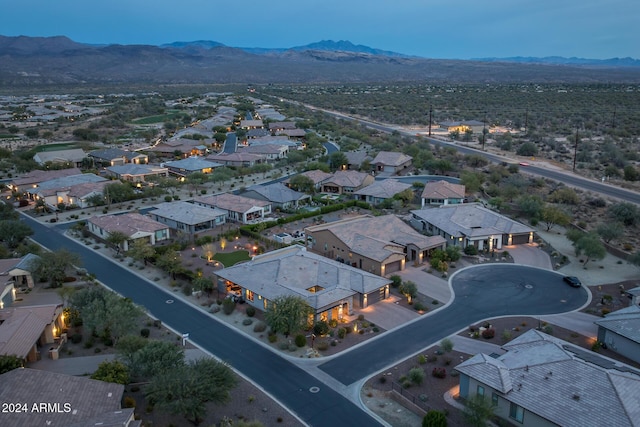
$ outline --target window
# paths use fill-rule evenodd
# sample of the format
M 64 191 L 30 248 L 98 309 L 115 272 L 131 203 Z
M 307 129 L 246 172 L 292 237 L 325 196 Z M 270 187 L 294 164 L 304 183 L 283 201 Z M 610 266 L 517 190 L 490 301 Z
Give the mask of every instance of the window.
M 524 408 L 520 406 L 513 403 L 511 403 L 510 406 L 510 412 L 509 417 L 521 423 L 523 422 L 524 412 Z
M 498 404 L 498 395 L 496 393 L 492 393 L 492 406 L 497 406 Z
M 247 289 L 245 290 L 246 300 L 250 301 L 254 301 L 254 292 Z
M 484 397 L 485 391 L 484 387 L 479 385 L 477 387 L 477 394 L 480 396 Z

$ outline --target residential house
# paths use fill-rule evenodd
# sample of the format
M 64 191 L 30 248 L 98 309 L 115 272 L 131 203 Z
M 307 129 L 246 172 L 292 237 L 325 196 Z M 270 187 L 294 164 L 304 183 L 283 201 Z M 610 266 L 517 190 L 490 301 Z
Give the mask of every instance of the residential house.
M 68 165 L 71 167 L 80 167 L 85 159 L 87 158 L 87 154 L 81 149 L 69 149 L 67 150 L 43 151 L 34 155 L 33 160 L 40 165 L 45 165 L 49 163 L 61 165 Z
M 263 137 L 253 139 L 249 141 L 249 146 L 268 145 L 272 145 L 287 146 L 290 150 L 297 149 L 303 149 L 302 144 L 298 141 L 292 140 L 285 136 L 272 136 L 268 135 Z
M 195 155 L 205 155 L 207 150 L 200 140 L 185 139 L 179 138 L 181 139 L 176 139 L 165 141 L 157 145 L 146 150 L 148 152 L 156 153 L 156 154 L 167 157 L 176 157 L 178 156 L 184 158 Z
M 272 210 L 271 202 L 253 199 L 253 198 L 227 193 L 222 194 L 196 197 L 192 202 L 196 205 L 206 208 L 222 210 L 225 214 L 227 220 L 246 224 L 262 222 L 266 216 L 271 214 Z
M 267 145 L 253 145 L 246 147 L 238 147 L 238 152 L 242 153 L 246 153 L 258 155 L 262 156 L 265 160 L 274 162 L 287 157 L 289 150 L 289 146 L 283 145 L 265 144 Z
M 50 170 L 33 170 L 19 177 L 14 178 L 8 185 L 9 189 L 16 192 L 24 192 L 28 188 L 34 188 L 43 182 L 74 175 L 79 175 L 83 172 L 77 168 L 68 168 L 70 169 Z
M 400 152 L 396 152 L 380 151 L 371 162 L 372 169 L 377 173 L 393 174 L 397 175 L 409 171 L 412 165 L 412 157 Z
M 246 134 L 246 138 L 251 139 L 264 137 L 270 135 L 269 131 L 267 129 L 261 128 L 257 128 L 255 129 L 251 129 L 247 130 Z
M 352 170 L 336 171 L 330 178 L 322 182 L 322 192 L 336 194 L 351 194 L 367 186 L 372 184 L 375 180 L 373 176 L 369 174 Z
M 485 126 L 484 122 L 473 120 L 467 121 L 448 121 L 440 122 L 439 125 L 440 128 L 445 130 L 449 133 L 454 132 L 458 132 L 463 135 L 467 130 L 471 130 L 475 134 L 483 133 L 482 132 Z
M 264 156 L 257 154 L 242 152 L 227 153 L 223 152 L 218 154 L 213 154 L 206 157 L 206 160 L 218 163 L 226 166 L 239 167 L 250 167 L 263 162 Z
M 192 234 L 202 231 L 212 229 L 225 223 L 226 221 L 226 212 L 219 209 L 213 209 L 196 205 L 185 201 L 176 201 L 157 204 L 148 214 L 153 220 L 169 226 L 170 228 Z
M 573 427 L 596 426 L 640 426 L 640 405 L 638 405 L 640 385 L 640 371 L 536 330 L 532 329 L 502 346 L 506 353 L 495 357 L 484 354 L 478 354 L 456 366 L 459 376 L 459 395 L 466 400 L 480 394 L 491 401 L 494 415 L 516 425 L 529 426 L 556 426 Z
M 428 205 L 438 205 L 436 206 L 455 204 L 460 204 L 464 202 L 465 194 L 465 185 L 457 184 L 442 180 L 439 181 L 431 181 L 426 183 L 421 196 L 422 204 L 422 208 Z
M 394 179 L 383 179 L 385 180 L 376 181 L 370 185 L 354 192 L 354 196 L 357 200 L 361 200 L 373 205 L 377 205 L 389 199 L 393 199 L 398 194 L 406 190 L 414 188 L 411 184 L 404 183 Z
M 240 123 L 240 127 L 244 129 L 249 129 L 262 128 L 264 124 L 263 125 L 263 121 L 259 119 L 254 119 L 256 120 L 241 120 Z
M 316 191 L 320 190 L 323 182 L 333 176 L 331 173 L 324 172 L 320 170 L 309 170 L 311 171 L 306 171 L 299 174 L 299 175 L 304 176 L 310 179 L 313 183 Z M 291 178 L 288 179 L 283 182 L 287 185 L 289 185 Z
M 0 355 L 14 355 L 28 362 L 39 360 L 42 351 L 48 352 L 49 357 L 57 359 L 57 344 L 62 339 L 61 334 L 65 327 L 62 304 L 48 304 L 46 305 L 23 306 L 17 307 L 13 306 L 0 310 Z
M 33 273 L 35 268 L 35 261 L 40 258 L 36 255 L 30 253 L 21 258 L 0 259 L 0 309 L 11 306 L 16 298 L 16 290 L 22 288 L 32 289 L 34 285 Z
M 92 195 L 98 193 L 102 193 L 106 185 L 113 182 L 102 177 L 89 173 L 62 177 L 40 183 L 37 187 L 27 189 L 26 192 L 32 200 L 37 200 L 42 199 L 46 205 L 56 209 L 59 204 L 74 205 L 81 207 L 87 207 L 86 199 Z
M 24 405 L 25 411 L 9 411 L 2 414 L 2 424 L 6 426 L 19 427 L 45 426 L 50 427 L 74 427 L 101 426 L 140 427 L 141 421 L 135 420 L 134 408 L 121 408 L 124 385 L 90 379 L 86 377 L 68 375 L 39 369 L 19 368 L 0 375 L 0 399 L 4 402 L 9 402 Z
M 106 149 L 96 150 L 89 152 L 89 157 L 93 159 L 95 163 L 111 166 L 121 166 L 129 163 L 136 164 L 144 164 L 148 163 L 148 157 L 145 153 L 135 152 L 113 148 L 108 148 Z
M 269 131 L 276 133 L 279 131 L 288 130 L 292 130 L 297 128 L 295 122 L 287 121 L 275 121 L 277 122 L 272 122 L 268 124 Z
M 278 182 L 266 185 L 254 185 L 247 188 L 245 192 L 242 193 L 243 196 L 258 200 L 270 202 L 273 208 L 277 208 L 286 210 L 291 209 L 296 209 L 303 205 L 310 203 L 311 199 L 310 195 L 290 189 L 282 183 Z
M 417 232 L 395 215 L 374 216 L 364 215 L 304 228 L 307 241 L 307 247 L 312 251 L 327 257 L 372 273 L 384 276 L 404 269 L 406 261 L 422 264 L 433 249 L 444 248 L 446 241 L 440 236 L 425 236 Z
M 108 239 L 111 233 L 118 232 L 127 236 L 127 239 L 122 245 L 121 249 L 126 252 L 135 240 L 141 239 L 150 245 L 154 245 L 160 241 L 168 240 L 170 236 L 168 225 L 158 222 L 147 216 L 136 213 L 127 213 L 120 215 L 110 215 L 94 216 L 87 221 L 87 228 L 91 233 L 104 240 Z
M 606 314 L 603 319 L 599 319 L 594 322 L 598 327 L 598 341 L 602 343 L 609 349 L 635 362 L 640 363 L 640 306 L 636 305 L 631 306 Z
M 207 174 L 212 173 L 215 168 L 223 166 L 222 164 L 206 160 L 200 157 L 190 157 L 185 159 L 167 162 L 164 165 L 170 173 L 179 177 L 186 177 L 195 172 Z
M 373 159 L 367 152 L 363 151 L 351 151 L 349 152 L 345 152 L 343 153 L 347 159 L 346 169 L 353 170 L 360 170 L 360 169 L 365 161 L 371 162 Z
M 148 177 L 168 177 L 168 168 L 164 167 L 146 164 L 124 164 L 126 165 L 114 166 L 106 167 L 107 175 L 108 176 L 114 177 L 120 180 L 135 183 L 145 182 Z
M 433 235 L 439 235 L 445 238 L 448 246 L 459 246 L 463 248 L 472 245 L 479 250 L 499 250 L 505 245 L 509 246 L 514 245 L 531 243 L 533 239 L 534 229 L 490 210 L 477 203 L 448 205 L 437 208 L 416 210 L 411 211 L 412 217 L 412 225 L 417 229 Z
M 216 271 L 218 289 L 224 291 L 239 285 L 243 296 L 247 303 L 261 310 L 265 310 L 278 297 L 296 296 L 302 298 L 313 310 L 313 320 L 340 320 L 348 315 L 352 315 L 355 308 L 363 308 L 389 297 L 389 280 L 309 252 L 299 244 L 252 257 L 251 261 Z

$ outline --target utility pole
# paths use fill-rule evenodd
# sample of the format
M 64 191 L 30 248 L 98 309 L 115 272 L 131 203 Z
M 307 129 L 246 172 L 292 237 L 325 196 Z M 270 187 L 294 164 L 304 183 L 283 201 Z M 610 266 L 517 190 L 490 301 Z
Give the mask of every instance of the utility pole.
M 574 151 L 573 168 L 574 173 L 576 168 L 577 152 L 579 137 L 579 132 L 578 125 L 576 125 L 576 131 L 575 140 Z
M 430 104 L 429 113 L 429 123 L 428 132 L 428 136 L 431 137 L 432 121 L 432 107 Z
M 485 149 L 486 130 L 486 112 L 485 112 L 483 121 L 483 125 L 482 142 L 482 151 L 486 150 Z
M 615 129 L 616 112 L 616 106 L 614 106 L 613 116 L 612 121 L 612 128 Z
M 528 123 L 528 110 L 529 109 L 525 110 L 525 123 L 524 127 L 525 131 L 525 135 L 527 133 Z

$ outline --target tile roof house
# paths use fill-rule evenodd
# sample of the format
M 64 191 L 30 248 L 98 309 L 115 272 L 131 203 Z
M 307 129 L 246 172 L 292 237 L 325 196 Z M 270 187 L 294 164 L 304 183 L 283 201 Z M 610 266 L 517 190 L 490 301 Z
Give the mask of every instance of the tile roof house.
M 254 185 L 247 188 L 245 192 L 242 193 L 242 196 L 249 197 L 258 200 L 267 201 L 272 204 L 272 208 L 289 209 L 296 209 L 304 204 L 308 204 L 311 200 L 311 196 L 307 194 L 293 190 L 282 183 L 279 182 L 266 185 Z
M 49 304 L 45 305 L 11 307 L 0 310 L 0 355 L 14 355 L 27 361 L 36 361 L 40 356 L 40 348 L 45 348 L 47 352 L 55 341 L 60 338 L 61 332 L 65 328 L 62 316 L 63 308 L 62 304 Z
M 200 157 L 190 157 L 180 160 L 167 162 L 163 164 L 168 169 L 171 174 L 181 177 L 185 177 L 196 172 L 207 174 L 212 172 L 215 168 L 223 166 L 222 164 L 206 160 Z
M 351 194 L 373 183 L 375 179 L 372 175 L 365 173 L 352 170 L 336 171 L 331 177 L 322 182 L 321 191 L 325 193 L 342 194 Z
M 459 246 L 463 248 L 472 245 L 479 250 L 499 250 L 505 245 L 527 244 L 532 242 L 534 229 L 490 210 L 477 203 L 448 205 L 437 208 L 415 210 L 411 211 L 412 216 L 411 223 L 417 229 L 435 235 L 439 235 L 445 238 L 449 246 Z
M 84 427 L 88 426 L 123 427 L 139 427 L 141 422 L 134 420 L 134 408 L 121 409 L 121 402 L 124 389 L 123 385 L 41 370 L 25 368 L 18 368 L 0 375 L 0 401 L 25 404 L 27 411 L 2 413 L 2 422 L 4 426 L 19 427 L 44 426 L 49 427 Z
M 314 311 L 316 320 L 341 319 L 348 314 L 352 314 L 354 308 L 363 308 L 388 297 L 390 280 L 363 271 L 307 251 L 303 246 L 295 245 L 253 257 L 251 261 L 216 271 L 218 289 L 224 291 L 234 284 L 242 287 L 242 294 L 247 303 L 265 311 L 270 302 L 279 297 L 292 295 L 303 298 Z
M 226 212 L 220 209 L 214 209 L 200 206 L 184 201 L 177 201 L 173 202 L 168 202 L 155 205 L 153 210 L 149 211 L 148 215 L 154 220 L 167 225 L 171 228 L 177 230 L 192 234 L 219 226 L 226 222 Z
M 157 242 L 169 239 L 170 235 L 169 230 L 169 226 L 156 221 L 149 217 L 138 213 L 127 213 L 120 215 L 110 215 L 94 216 L 87 221 L 88 231 L 105 241 L 111 233 L 116 232 L 124 233 L 128 239 L 122 243 L 121 249 L 126 252 L 134 240 L 142 239 L 150 245 L 155 245 Z
M 105 187 L 113 182 L 103 177 L 90 173 L 62 177 L 40 183 L 37 187 L 28 189 L 26 191 L 30 198 L 36 200 L 43 199 L 46 205 L 56 209 L 59 204 L 72 205 L 76 205 L 82 208 L 88 207 L 87 199 L 94 194 L 99 194 L 103 192 Z
M 112 176 L 123 181 L 134 182 L 132 183 L 144 182 L 147 177 L 164 177 L 168 176 L 168 169 L 169 168 L 145 164 L 125 164 L 118 166 L 111 166 L 106 168 L 107 176 Z
M 290 148 L 288 145 L 276 144 L 257 144 L 259 145 L 242 146 L 238 147 L 238 152 L 245 153 L 255 154 L 263 156 L 266 160 L 270 160 L 274 161 L 282 159 L 287 157 Z
M 129 163 L 136 164 L 144 164 L 148 163 L 148 155 L 138 152 L 118 149 L 116 148 L 109 148 L 105 149 L 90 151 L 89 156 L 97 162 L 111 166 L 117 166 Z
M 631 306 L 609 313 L 602 318 L 594 322 L 598 327 L 598 340 L 605 345 L 609 349 L 640 364 L 640 306 L 636 305 Z
M 443 248 L 446 242 L 443 237 L 437 236 L 432 237 L 421 235 L 395 215 L 387 215 L 375 217 L 365 215 L 305 228 L 308 249 L 327 257 L 382 276 L 404 269 L 406 261 L 412 261 L 419 264 L 425 261 L 430 251 L 437 248 Z
M 485 126 L 483 122 L 475 120 L 470 120 L 466 121 L 445 121 L 439 123 L 439 127 L 448 131 L 446 132 L 453 132 L 457 131 L 464 134 L 467 130 L 471 130 L 474 133 L 482 133 L 484 126 Z
M 87 154 L 81 149 L 71 149 L 67 150 L 43 151 L 35 154 L 33 160 L 40 165 L 44 165 L 47 163 L 64 164 L 68 164 L 73 167 L 78 167 L 82 165 L 83 160 L 87 158 Z
M 16 298 L 16 289 L 21 288 L 27 288 L 32 289 L 34 285 L 33 271 L 35 270 L 35 261 L 40 258 L 36 255 L 30 253 L 21 258 L 0 259 L 0 309 L 11 306 Z
M 258 119 L 259 120 L 241 120 L 240 123 L 240 127 L 244 129 L 259 128 L 263 127 L 263 121 Z
M 376 173 L 384 172 L 390 174 L 400 174 L 404 171 L 408 171 L 411 167 L 412 163 L 412 157 L 400 152 L 396 152 L 380 151 L 370 163 L 373 169 Z
M 227 220 L 238 222 L 245 224 L 260 222 L 268 215 L 272 212 L 271 202 L 259 200 L 253 198 L 227 193 L 223 193 L 217 195 L 203 196 L 195 198 L 192 202 L 196 205 L 206 208 L 215 208 L 224 212 Z
M 347 159 L 347 169 L 352 170 L 359 170 L 363 162 L 368 161 L 370 162 L 373 158 L 365 151 L 352 151 L 348 152 L 343 153 Z
M 243 152 L 226 153 L 222 152 L 224 153 L 213 154 L 206 157 L 206 160 L 212 161 L 227 166 L 246 167 L 250 167 L 258 163 L 262 163 L 265 158 L 263 155 Z
M 427 205 L 440 205 L 459 204 L 464 202 L 465 194 L 465 186 L 460 184 L 451 183 L 447 181 L 441 180 L 439 181 L 431 181 L 426 183 L 421 195 L 422 205 L 423 209 Z
M 395 195 L 413 187 L 411 184 L 404 183 L 394 179 L 383 179 L 385 180 L 376 181 L 370 185 L 354 192 L 354 196 L 357 200 L 361 200 L 373 205 L 377 205 L 388 199 L 392 199 Z
M 159 154 L 160 155 L 174 157 L 178 152 L 181 157 L 185 158 L 189 156 L 206 154 L 206 146 L 204 152 L 201 147 L 203 142 L 199 140 L 185 139 L 179 138 L 165 141 L 155 146 L 145 150 L 145 151 Z
M 459 372 L 460 396 L 466 399 L 478 394 L 492 400 L 495 415 L 510 422 L 525 426 L 559 426 L 573 427 L 596 426 L 640 426 L 640 371 L 543 333 L 532 329 L 504 345 L 506 353 L 496 358 L 479 353 L 454 368 Z
M 8 186 L 13 191 L 25 191 L 26 188 L 36 188 L 40 183 L 63 177 L 82 174 L 81 170 L 75 167 L 74 168 L 55 170 L 34 170 L 12 180 Z
M 296 129 L 296 123 L 291 121 L 275 121 L 277 122 L 272 122 L 268 124 L 268 127 L 270 131 L 274 132 L 284 130 L 289 130 Z
M 306 171 L 299 174 L 299 175 L 304 176 L 312 180 L 315 188 L 318 191 L 321 187 L 321 183 L 331 177 L 333 177 L 331 173 L 324 172 L 320 170 L 309 170 L 311 171 Z M 286 185 L 290 185 L 289 184 L 291 177 L 284 181 L 283 181 Z

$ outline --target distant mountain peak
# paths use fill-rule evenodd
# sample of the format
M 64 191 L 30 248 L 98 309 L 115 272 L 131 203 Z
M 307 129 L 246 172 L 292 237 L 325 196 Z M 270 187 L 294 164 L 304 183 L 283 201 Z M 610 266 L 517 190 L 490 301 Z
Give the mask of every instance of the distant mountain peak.
M 195 41 L 187 41 L 189 42 L 182 41 L 178 41 L 166 44 L 158 46 L 164 48 L 170 47 L 168 48 L 178 48 L 197 47 L 206 49 L 210 49 L 216 47 L 227 47 L 223 44 L 215 41 L 203 40 L 199 40 Z
M 364 53 L 374 55 L 397 57 L 410 57 L 400 53 L 373 48 L 363 45 L 357 45 L 347 40 L 341 40 L 337 41 L 331 40 L 323 40 L 319 42 L 316 42 L 301 46 L 292 47 L 288 50 L 303 51 L 308 50 L 331 51 L 338 51 L 349 52 Z

